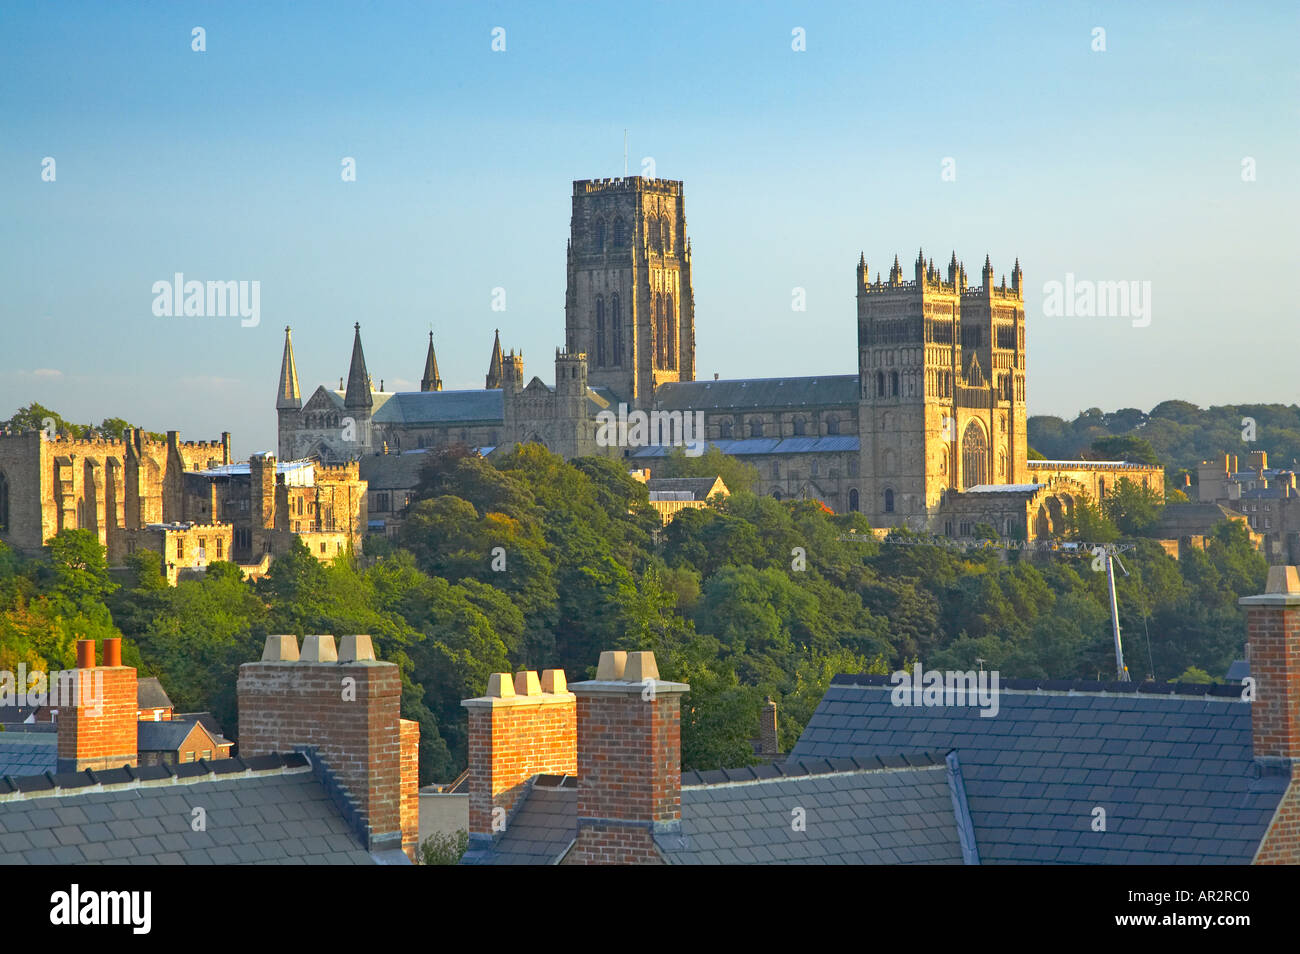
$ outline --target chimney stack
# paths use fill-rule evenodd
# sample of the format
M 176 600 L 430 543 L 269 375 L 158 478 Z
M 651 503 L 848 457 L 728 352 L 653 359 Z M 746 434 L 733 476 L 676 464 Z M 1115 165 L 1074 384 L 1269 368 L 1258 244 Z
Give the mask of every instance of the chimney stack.
M 774 757 L 780 754 L 778 738 L 777 715 L 777 707 L 774 701 L 769 696 L 765 702 L 760 717 L 759 755 L 765 757 Z
M 680 700 L 690 685 L 660 680 L 653 652 L 601 652 L 596 679 L 575 684 L 571 688 L 577 699 L 578 777 L 578 830 L 576 840 L 563 861 L 570 864 L 657 863 L 663 861 L 654 844 L 655 835 L 680 831 L 681 744 L 680 739 Z
M 1291 764 L 1300 763 L 1300 574 L 1295 566 L 1271 566 L 1265 594 L 1241 598 L 1238 603 L 1246 607 L 1251 675 L 1255 682 L 1255 697 L 1252 703 L 1252 737 L 1253 753 L 1256 761 Z
M 352 797 L 364 826 L 367 850 L 378 851 L 400 848 L 413 858 L 418 836 L 418 723 L 400 719 L 401 680 L 397 665 L 376 660 L 369 636 L 345 636 L 337 650 L 333 635 L 306 636 L 301 653 L 294 636 L 275 635 L 267 637 L 261 661 L 241 664 L 238 679 L 239 755 L 243 757 L 292 752 L 298 747 L 309 747 Z
M 79 639 L 77 647 L 77 669 L 49 686 L 51 708 L 58 708 L 56 766 L 60 773 L 119 768 L 125 765 L 137 766 L 138 701 L 136 669 L 121 665 L 121 638 L 104 640 L 103 666 L 96 667 L 95 641 Z
M 476 842 L 481 846 L 506 829 L 511 813 L 531 778 L 537 774 L 570 775 L 576 774 L 576 697 L 567 688 L 564 670 L 545 670 L 539 678 L 535 670 L 491 675 L 486 695 L 461 701 L 469 714 L 469 828 L 472 850 Z
M 1248 655 L 1255 694 L 1251 703 L 1252 745 L 1255 761 L 1263 775 L 1280 775 L 1292 779 L 1255 855 L 1255 864 L 1300 864 L 1300 574 L 1295 566 L 1271 566 L 1265 594 L 1239 599 L 1239 603 L 1247 607 Z

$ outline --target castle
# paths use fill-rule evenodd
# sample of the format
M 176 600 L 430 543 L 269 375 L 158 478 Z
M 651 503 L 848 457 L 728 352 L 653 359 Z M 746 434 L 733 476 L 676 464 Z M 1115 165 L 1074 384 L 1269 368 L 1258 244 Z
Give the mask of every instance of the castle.
M 372 385 L 356 326 L 349 374 L 337 391 L 321 387 L 302 403 L 288 328 L 277 399 L 280 457 L 361 461 L 361 476 L 399 493 L 419 469 L 398 459 L 409 452 L 461 441 L 486 453 L 532 440 L 568 458 L 600 454 L 627 459 L 630 468 L 646 468 L 671 450 L 668 440 L 637 446 L 599 441 L 597 414 L 623 406 L 661 416 L 702 415 L 708 443 L 757 467 L 759 492 L 779 499 L 816 498 L 837 512 L 862 511 L 876 527 L 904 527 L 966 537 L 981 523 L 1006 536 L 1036 538 L 1062 532 L 1079 498 L 1101 499 L 1121 478 L 1163 492 L 1163 468 L 1123 462 L 1028 460 L 1024 280 L 1019 261 L 999 283 L 987 255 L 976 285 L 954 253 L 942 271 L 920 251 L 907 278 L 897 255 L 887 273 L 871 271 L 863 254 L 856 267 L 858 357 L 856 373 L 767 379 L 696 380 L 692 260 L 682 182 L 632 177 L 574 182 L 567 259 L 564 348 L 556 350 L 554 387 L 535 377 L 525 386 L 522 355 L 504 352 L 496 335 L 483 390 L 444 391 L 431 335 L 419 392 L 389 393 Z
M 184 442 L 174 430 L 161 441 L 133 428 L 120 439 L 71 439 L 39 430 L 0 435 L 0 540 L 22 553 L 34 554 L 63 529 L 91 530 L 105 548 L 109 566 L 122 566 L 128 555 L 144 548 L 159 553 L 166 580 L 173 583 L 187 572 L 203 572 L 212 561 L 239 563 L 248 577 L 264 574 L 272 558 L 287 551 L 300 538 L 319 559 L 331 559 L 359 546 L 366 521 L 366 487 L 355 461 L 330 463 L 307 460 L 280 462 L 272 455 L 256 455 L 244 463 L 232 462 L 229 432 L 212 442 Z

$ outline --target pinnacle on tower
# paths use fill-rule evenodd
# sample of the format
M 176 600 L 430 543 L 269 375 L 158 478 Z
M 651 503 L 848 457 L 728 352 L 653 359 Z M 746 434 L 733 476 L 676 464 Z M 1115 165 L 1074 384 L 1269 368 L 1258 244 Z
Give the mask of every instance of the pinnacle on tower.
M 433 340 L 433 332 L 429 331 L 429 342 L 424 372 L 420 385 L 421 392 L 442 391 L 442 382 L 439 373 Z
M 498 329 L 496 329 L 494 342 L 485 384 L 485 389 L 497 389 L 502 387 L 502 371 L 503 361 Z
M 291 339 L 290 326 L 285 327 L 285 343 L 276 404 L 277 410 L 288 409 L 301 409 L 301 401 L 299 385 Z
M 371 390 L 370 377 L 367 372 L 359 330 L 359 323 L 354 323 L 354 343 L 344 402 L 345 408 L 360 408 L 369 409 L 374 405 Z

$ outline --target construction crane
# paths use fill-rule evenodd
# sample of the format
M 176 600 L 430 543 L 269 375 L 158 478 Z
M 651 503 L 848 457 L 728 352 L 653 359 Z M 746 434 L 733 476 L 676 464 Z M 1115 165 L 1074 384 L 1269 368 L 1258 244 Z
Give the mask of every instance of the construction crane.
M 1128 682 L 1132 680 L 1124 660 L 1117 601 L 1114 566 L 1116 562 L 1125 576 L 1129 575 L 1117 554 L 1136 548 L 1134 543 L 1101 543 L 1049 541 L 981 540 L 959 539 L 937 536 L 900 537 L 891 533 L 881 540 L 873 535 L 868 536 L 852 531 L 839 539 L 851 542 L 862 542 L 869 539 L 893 545 L 916 546 L 935 546 L 958 550 L 1015 550 L 1069 556 L 1092 556 L 1094 569 L 1101 571 L 1103 560 L 1107 576 L 1117 681 Z

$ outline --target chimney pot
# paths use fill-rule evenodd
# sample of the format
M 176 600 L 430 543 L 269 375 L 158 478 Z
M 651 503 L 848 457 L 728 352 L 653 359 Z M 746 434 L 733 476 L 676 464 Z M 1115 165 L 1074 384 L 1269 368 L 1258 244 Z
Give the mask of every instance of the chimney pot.
M 602 651 L 599 659 L 596 680 L 601 681 L 615 681 L 622 680 L 627 659 L 627 653 L 623 651 Z
M 102 664 L 105 667 L 120 667 L 122 664 L 121 649 L 121 637 L 114 637 L 104 639 L 103 661 Z
M 96 665 L 96 653 L 94 640 L 77 640 L 77 668 L 82 669 L 93 669 Z
M 267 635 L 261 661 L 266 662 L 299 661 L 299 651 L 296 637 L 292 635 Z
M 494 673 L 489 676 L 489 680 L 486 695 L 492 698 L 514 698 L 515 690 L 510 673 Z
M 626 681 L 639 683 L 648 680 L 658 680 L 659 674 L 654 653 L 648 651 L 628 652 L 622 678 Z
M 525 696 L 536 696 L 542 694 L 537 671 L 527 670 L 515 674 L 514 687 L 516 695 Z
M 1300 574 L 1296 566 L 1290 565 L 1269 566 L 1266 589 L 1267 594 L 1280 593 L 1296 594 L 1300 592 Z
M 338 661 L 338 656 L 333 635 L 324 634 L 322 635 L 309 635 L 304 638 L 300 660 L 304 662 L 326 663 Z
M 542 691 L 551 694 L 567 692 L 567 684 L 565 672 L 561 669 L 549 669 L 543 671 L 541 678 Z
M 339 662 L 349 662 L 372 661 L 376 659 L 370 635 L 349 635 L 342 638 L 338 656 Z

